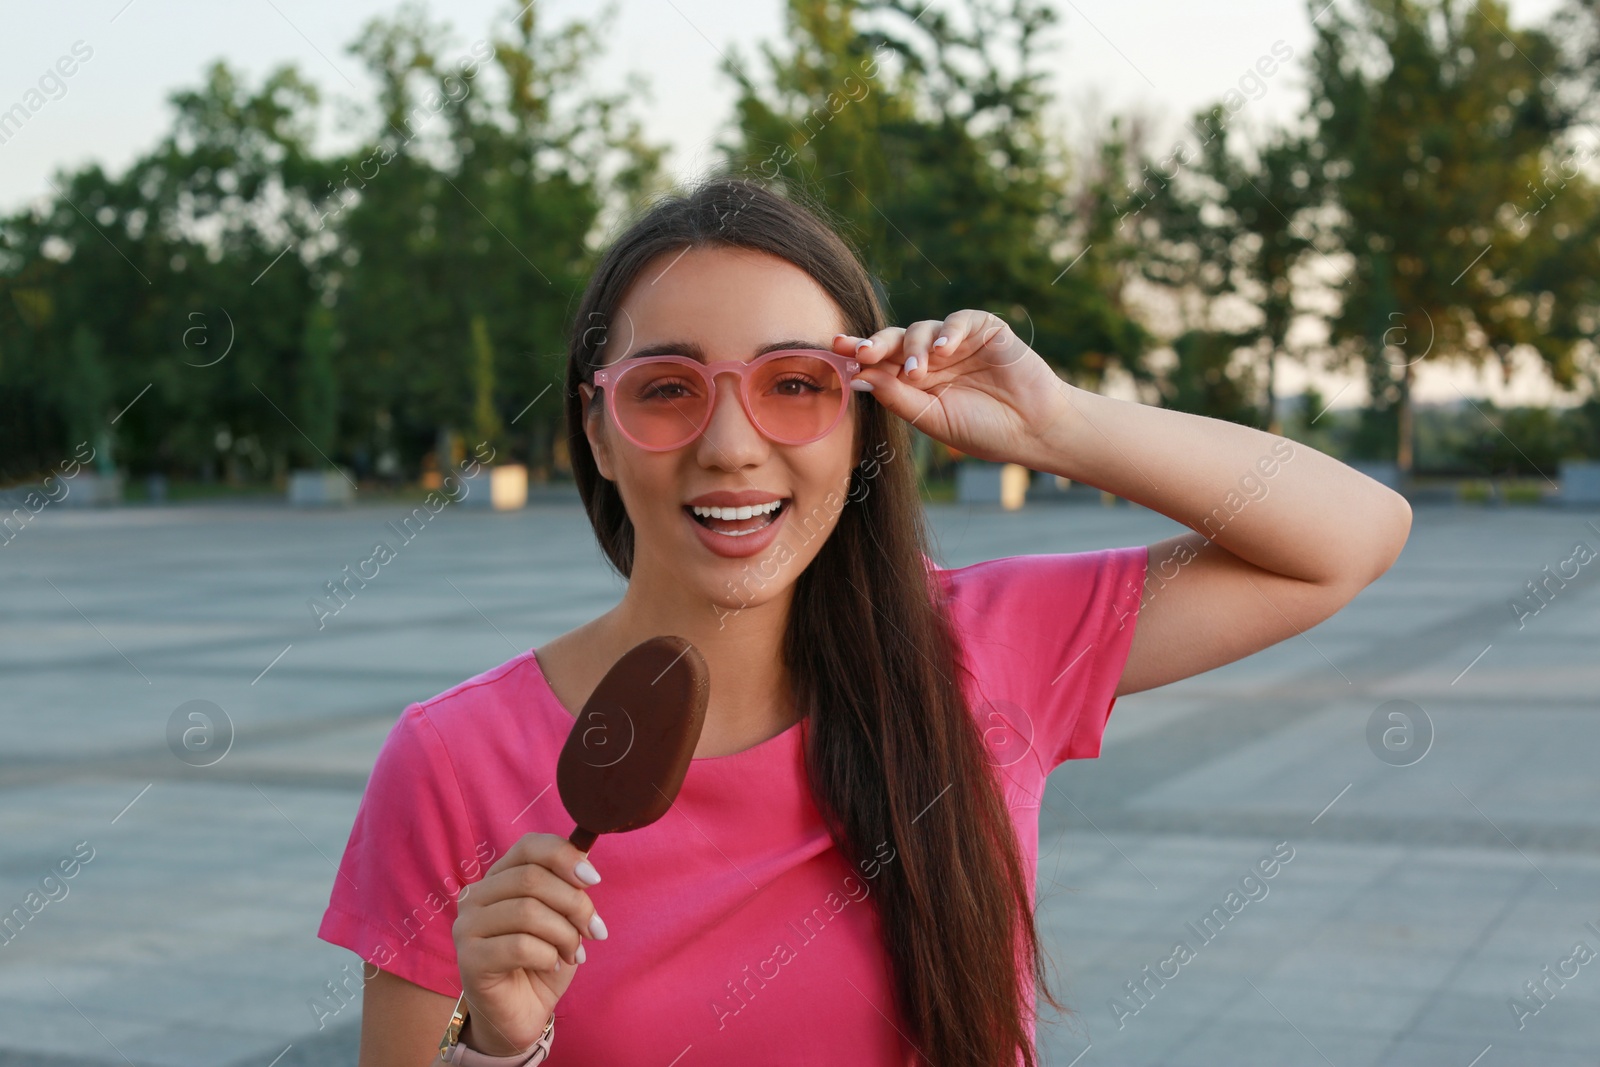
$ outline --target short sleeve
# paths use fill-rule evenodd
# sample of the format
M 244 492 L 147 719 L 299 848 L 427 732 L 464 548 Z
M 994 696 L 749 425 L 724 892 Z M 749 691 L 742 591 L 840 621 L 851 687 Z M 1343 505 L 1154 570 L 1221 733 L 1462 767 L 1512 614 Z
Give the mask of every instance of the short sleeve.
M 1002 741 L 1038 751 L 1045 773 L 1069 759 L 1097 757 L 1136 626 L 1148 559 L 1148 547 L 1140 545 L 1085 552 L 1012 556 L 940 572 L 947 591 L 947 606 L 981 707 L 973 709 L 985 722 L 1004 723 Z
M 480 845 L 469 824 L 457 777 L 441 738 L 422 705 L 412 703 L 399 718 L 383 743 L 362 797 L 319 930 L 319 938 L 355 951 L 365 962 L 435 992 L 455 998 L 461 990 L 452 929 L 462 888 L 484 876 L 483 857 L 494 856 L 486 842 Z

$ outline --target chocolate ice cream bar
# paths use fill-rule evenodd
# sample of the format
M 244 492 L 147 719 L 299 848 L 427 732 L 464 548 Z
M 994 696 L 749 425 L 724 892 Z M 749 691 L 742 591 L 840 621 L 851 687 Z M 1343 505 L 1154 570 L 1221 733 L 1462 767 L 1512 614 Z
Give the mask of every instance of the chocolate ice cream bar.
M 556 775 L 559 796 L 576 825 L 568 840 L 586 853 L 599 834 L 633 830 L 652 824 L 669 810 L 685 778 L 702 729 L 709 696 L 709 671 L 701 653 L 687 640 L 674 636 L 659 636 L 644 641 L 623 655 L 607 672 L 581 710 L 559 756 Z

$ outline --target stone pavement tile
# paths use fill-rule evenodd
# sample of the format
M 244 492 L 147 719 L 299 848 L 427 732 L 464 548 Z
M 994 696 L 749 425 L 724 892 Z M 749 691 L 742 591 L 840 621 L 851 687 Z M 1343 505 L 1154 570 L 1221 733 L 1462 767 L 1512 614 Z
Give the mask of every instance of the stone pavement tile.
M 1149 734 L 1207 708 L 1210 701 L 1202 697 L 1188 695 L 1180 696 L 1158 689 L 1119 697 L 1108 719 L 1102 739 L 1102 755 L 1109 747 Z
M 1366 723 L 1380 702 L 1334 706 L 1210 763 L 1179 774 L 1140 795 L 1128 805 L 1131 810 L 1212 809 L 1223 822 L 1229 810 L 1278 813 L 1305 812 L 1308 825 L 1329 803 L 1328 816 L 1375 815 L 1490 823 L 1531 821 L 1593 826 L 1600 822 L 1600 716 L 1575 708 L 1528 708 L 1511 717 L 1488 709 L 1435 708 L 1429 713 L 1434 725 L 1435 746 L 1419 763 L 1403 768 L 1387 766 L 1373 756 L 1365 740 Z M 1563 745 L 1551 745 L 1553 736 L 1565 739 Z
M 1429 778 L 1443 779 L 1433 810 L 1499 823 L 1520 821 L 1593 826 L 1600 818 L 1600 716 L 1580 709 L 1521 709 L 1515 717 L 1494 717 L 1493 712 L 1457 713 L 1449 724 L 1459 731 L 1459 742 L 1448 748 L 1442 745 L 1440 767 L 1430 769 Z
M 403 710 L 402 706 L 391 716 L 381 716 L 332 730 L 319 730 L 311 737 L 285 737 L 281 739 L 251 744 L 239 743 L 237 750 L 227 756 L 229 772 L 284 770 L 344 773 L 365 778 L 370 772 L 382 744 Z
M 173 700 L 173 695 L 193 683 L 187 676 L 154 674 L 149 684 L 119 659 L 112 665 L 73 671 L 73 684 L 67 687 L 56 674 L 13 673 L 0 668 L 6 679 L 4 721 L 5 745 L 0 757 L 0 768 L 28 767 L 32 761 L 78 759 L 111 754 L 135 746 L 163 746 L 167 719 L 184 697 Z
M 269 665 L 278 650 L 259 653 L 254 668 L 230 676 L 198 675 L 191 670 L 175 676 L 147 666 L 153 685 L 147 685 L 130 671 L 125 679 L 109 666 L 77 674 L 68 697 L 59 682 L 25 675 L 8 684 L 9 697 L 26 710 L 6 716 L 6 754 L 0 757 L 0 782 L 7 770 L 35 771 L 41 760 L 103 759 L 114 754 L 157 759 L 175 774 L 189 771 L 169 751 L 167 725 L 182 703 L 203 699 L 221 707 L 232 724 L 236 745 L 243 748 L 252 737 L 273 733 L 283 726 L 348 715 L 365 716 L 388 710 L 396 717 L 412 700 L 425 699 L 451 684 L 443 672 L 426 676 L 349 679 L 337 677 L 296 678 L 284 683 L 270 673 L 254 686 L 251 679 Z
M 436 662 L 452 664 L 452 674 L 464 668 L 468 677 L 500 664 L 530 647 L 536 634 L 527 625 L 490 614 L 488 621 L 458 596 L 453 603 L 440 597 L 429 614 L 376 613 L 383 627 L 340 627 L 350 619 L 346 614 L 327 619 L 325 629 L 319 632 L 313 624 L 279 627 L 274 634 L 253 642 L 183 653 L 186 662 L 196 668 L 236 671 L 247 685 L 281 653 L 285 653 L 264 677 L 276 680 L 285 667 L 314 674 L 333 672 L 395 673 L 418 684 L 434 673 L 418 667 L 415 649 L 425 645 Z M 440 626 L 439 615 L 453 616 L 448 626 Z M 356 601 L 344 611 L 352 614 L 360 603 Z M 446 584 L 442 593 L 457 596 Z M 437 691 L 418 695 L 421 700 Z
M 295 1036 L 290 1045 L 276 1040 L 227 1063 L 227 1067 L 357 1067 L 359 1054 L 360 1022 L 358 1018 L 347 1023 L 331 1024 L 323 1031 Z M 7 1067 L 1 1060 L 0 1067 Z
M 1281 982 L 1275 973 L 1251 978 L 1270 1002 L 1246 987 L 1250 995 L 1237 1000 L 1219 1020 L 1219 1025 L 1269 1024 L 1286 1016 L 1296 1025 L 1394 1034 L 1402 1030 L 1425 1005 L 1432 991 L 1423 987 L 1386 985 L 1382 973 L 1375 970 L 1366 984 L 1304 977 Z
M 1590 927 L 1600 928 L 1600 887 L 1593 872 L 1592 861 L 1586 861 L 1584 870 L 1557 860 L 1540 863 L 1561 887 L 1560 892 L 1553 891 L 1540 877 L 1518 900 L 1514 908 L 1483 942 L 1479 950 L 1486 955 L 1502 954 L 1554 959 L 1558 955 L 1567 956 L 1576 942 L 1585 941 L 1593 951 L 1600 952 L 1600 934 Z
M 1208 965 L 1203 954 L 1180 967 L 1176 975 L 1166 979 L 1159 974 L 1158 965 L 1167 954 L 1133 957 L 1114 963 L 1098 964 L 1077 983 L 1083 998 L 1080 1003 L 1091 1038 L 1099 1031 L 1155 1027 L 1174 1034 L 1200 1020 L 1208 1020 L 1223 1012 L 1245 994 L 1253 995 L 1237 973 Z M 1142 971 L 1148 965 L 1154 978 L 1148 978 Z M 1131 981 L 1134 991 L 1127 989 Z
M 1508 627 L 1486 639 L 1477 637 L 1462 641 L 1438 657 L 1437 666 L 1408 672 L 1392 680 L 1395 686 L 1433 694 L 1444 701 L 1458 692 L 1478 698 L 1500 700 L 1513 707 L 1522 699 L 1566 695 L 1577 698 L 1593 691 L 1593 669 L 1583 650 L 1593 648 L 1593 639 L 1562 630 L 1535 636 L 1530 634 L 1532 627 L 1518 633 L 1513 616 L 1507 614 Z
M 1172 1049 L 1164 1063 L 1169 1067 L 1216 1067 L 1219 1063 L 1232 1067 L 1277 1067 L 1331 1063 L 1342 1066 L 1371 1063 L 1388 1044 L 1388 1035 L 1361 1029 L 1337 1029 L 1296 1024 L 1292 1026 L 1278 1018 L 1274 1024 L 1229 1025 L 1217 1022 L 1180 1047 Z
M 1038 1029 L 1036 1046 L 1041 1064 L 1053 1067 L 1088 1067 L 1093 1064 L 1113 1064 L 1117 1067 L 1155 1067 L 1166 1062 L 1167 1053 L 1177 1043 L 1183 1041 L 1183 1032 L 1151 1025 L 1140 1025 L 1137 1020 L 1130 1020 L 1125 1030 L 1117 1031 L 1114 1026 L 1102 1026 L 1086 1037 L 1065 1032 L 1056 1032 L 1045 1026 Z M 1190 1029 L 1196 1023 L 1190 1019 Z
M 1048 896 L 1042 904 L 1039 924 L 1042 932 L 1054 937 L 1068 930 L 1085 930 L 1122 939 L 1147 936 L 1155 919 L 1146 906 L 1138 903 L 1103 900 L 1086 903 L 1081 897 L 1056 894 Z
M 43 586 L 55 602 L 34 594 L 29 603 L 11 604 L 14 614 L 0 623 L 0 670 L 24 669 L 31 672 L 46 667 L 69 668 L 85 658 L 118 657 L 117 650 L 142 667 L 147 655 L 222 640 L 248 641 L 259 636 L 260 624 L 230 620 L 155 620 L 142 610 L 144 605 L 109 607 L 85 602 L 80 590 L 57 582 L 66 598 Z
M 176 1032 L 193 1022 L 235 1035 L 233 1051 L 249 1047 L 252 1041 L 268 1042 L 278 1035 L 318 1030 L 319 1015 L 307 1006 L 312 997 L 327 996 L 331 1019 L 358 1017 L 360 996 L 358 979 L 351 978 L 353 992 L 334 999 L 323 983 L 359 974 L 359 963 L 348 974 L 332 968 L 313 972 L 301 963 L 290 972 L 259 970 L 246 961 L 253 961 L 254 952 L 233 959 L 231 969 L 223 958 L 212 959 L 210 967 L 161 967 L 159 982 L 140 981 L 136 970 L 119 967 L 110 979 L 85 992 L 80 1002 L 96 1021 L 154 1019 Z M 180 1011 L 184 1005 L 206 1005 L 203 1013 Z
M 257 1050 L 252 1058 L 262 1067 L 266 1067 L 273 1056 L 283 1051 L 290 1042 L 276 1039 L 273 1035 L 241 1030 L 204 1021 L 194 1020 L 168 1026 L 156 1033 L 129 1039 L 120 1050 L 124 1056 L 170 1067 L 210 1067 L 235 1060 L 242 1051 Z M 281 1061 L 274 1067 L 282 1067 Z
M 105 1065 L 125 1062 L 134 1043 L 154 1038 L 169 1025 L 163 1020 L 105 1017 L 76 996 L 70 1003 L 58 996 L 55 1002 L 23 1007 L 0 1001 L 0 1031 L 8 1051 L 21 1052 L 30 1050 L 83 1059 Z
M 1373 1067 L 1507 1067 L 1594 1067 L 1595 1057 L 1587 1053 L 1552 1046 L 1502 1040 L 1492 1041 L 1476 1037 L 1439 1037 L 1412 1033 L 1406 1035 L 1388 1049 Z
M 1600 940 L 1591 935 L 1585 939 L 1573 935 L 1565 944 L 1555 939 L 1541 951 L 1531 945 L 1521 952 L 1492 952 L 1485 949 L 1476 952 L 1450 986 L 1452 992 L 1505 999 L 1514 996 L 1526 1002 L 1529 995 L 1525 983 L 1533 982 L 1540 996 L 1549 1002 L 1552 1013 L 1560 1005 L 1575 1004 L 1574 1010 L 1594 1011 L 1600 1015 L 1600 954 L 1586 964 L 1568 962 L 1578 941 L 1585 940 L 1592 951 L 1600 952 Z M 1560 974 L 1564 964 L 1569 978 Z
M 1523 1028 L 1518 1028 L 1518 1014 L 1510 1010 L 1509 995 L 1485 996 L 1445 992 L 1415 1021 L 1414 1032 L 1420 1035 L 1447 1037 L 1473 1036 L 1514 1048 L 1522 1037 L 1543 1046 L 1552 1046 L 1589 1054 L 1591 1063 L 1600 1056 L 1600 1015 L 1591 1004 L 1575 1001 L 1564 1003 L 1558 995 L 1534 1016 L 1522 1018 Z
M 1137 810 L 1156 810 L 1179 805 L 1221 809 L 1304 811 L 1307 824 L 1347 783 L 1356 782 L 1350 793 L 1364 792 L 1360 783 L 1392 769 L 1375 760 L 1364 741 L 1364 728 L 1375 704 L 1365 700 L 1346 698 L 1260 738 L 1247 740 L 1231 752 L 1196 767 L 1186 768 L 1141 795 L 1128 806 Z
M 7 966 L 0 968 L 0 1035 L 7 1032 L 3 1022 L 6 1012 L 18 1012 L 24 1009 L 43 1010 L 70 1009 L 69 1002 L 82 1002 L 86 992 L 104 981 L 110 970 L 101 961 L 61 962 L 46 974 L 30 960 L 25 962 L 19 955 L 17 959 L 6 959 Z M 8 946 L 0 958 L 12 957 L 12 952 Z
M 1462 958 L 1462 949 L 1428 951 L 1392 948 L 1358 941 L 1341 929 L 1334 929 L 1289 953 L 1273 970 L 1274 979 L 1286 983 L 1318 981 L 1339 985 L 1359 985 L 1381 975 L 1385 985 L 1404 988 L 1435 989 L 1451 975 Z

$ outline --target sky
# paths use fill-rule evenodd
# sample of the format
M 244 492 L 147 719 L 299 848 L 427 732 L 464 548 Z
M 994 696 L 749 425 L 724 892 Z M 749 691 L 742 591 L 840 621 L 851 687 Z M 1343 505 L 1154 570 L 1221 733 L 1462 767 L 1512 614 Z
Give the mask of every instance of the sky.
M 95 161 L 115 174 L 158 141 L 170 124 L 169 92 L 198 85 L 208 65 L 220 57 L 257 84 L 274 66 L 293 61 L 325 94 L 323 146 L 341 146 L 353 140 L 352 110 L 370 99 L 372 84 L 355 58 L 343 51 L 369 18 L 395 12 L 397 0 L 77 0 L 64 4 L 11 5 L 0 41 L 0 113 L 19 101 L 45 77 L 53 78 L 45 103 L 0 145 L 0 211 L 10 211 L 49 193 L 54 173 Z M 1232 0 L 1220 5 L 1178 0 L 1051 0 L 1060 15 L 1044 64 L 1054 79 L 1060 121 L 1071 135 L 1093 127 L 1100 117 L 1138 112 L 1165 130 L 1237 85 L 1261 56 L 1294 54 L 1236 120 L 1254 128 L 1294 115 L 1305 97 L 1297 62 L 1310 48 L 1313 12 L 1296 0 Z M 649 136 L 672 145 L 668 166 L 680 175 L 694 174 L 713 160 L 715 142 L 731 115 L 734 86 L 719 69 L 721 57 L 738 55 L 759 81 L 758 43 L 782 40 L 782 4 L 777 0 L 613 0 L 604 54 L 592 79 L 596 89 L 623 90 L 628 71 L 645 75 L 646 91 L 631 98 Z M 1418 386 L 1418 399 L 1455 400 L 1461 392 L 1508 402 L 1543 398 L 1537 374 L 1514 379 L 1511 389 L 1496 388 L 1499 378 L 1428 369 Z M 428 13 L 453 25 L 460 52 L 495 26 L 505 29 L 521 5 L 497 0 L 432 0 Z M 548 26 L 593 16 L 596 5 L 575 0 L 545 0 L 540 9 Z M 1543 21 L 1558 0 L 1511 0 L 1512 21 L 1518 25 Z M 1282 392 L 1295 393 L 1306 378 L 1290 367 Z M 1326 375 L 1317 380 L 1330 397 L 1347 382 Z M 1335 406 L 1358 402 L 1362 389 L 1357 383 Z

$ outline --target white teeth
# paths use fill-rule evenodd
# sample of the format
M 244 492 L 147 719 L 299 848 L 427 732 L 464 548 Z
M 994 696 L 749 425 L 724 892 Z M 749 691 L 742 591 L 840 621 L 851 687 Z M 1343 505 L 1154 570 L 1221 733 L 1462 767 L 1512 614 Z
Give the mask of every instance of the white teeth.
M 691 510 L 696 516 L 726 520 L 741 520 L 775 511 L 782 502 L 776 500 L 760 505 L 724 508 L 713 506 L 708 507 L 696 506 Z

